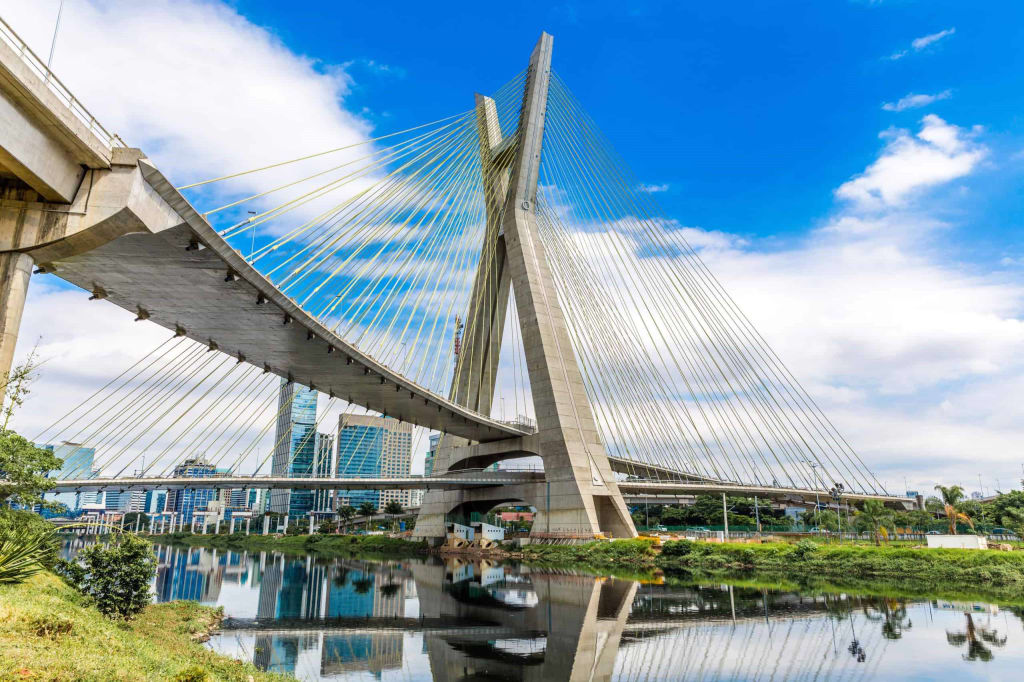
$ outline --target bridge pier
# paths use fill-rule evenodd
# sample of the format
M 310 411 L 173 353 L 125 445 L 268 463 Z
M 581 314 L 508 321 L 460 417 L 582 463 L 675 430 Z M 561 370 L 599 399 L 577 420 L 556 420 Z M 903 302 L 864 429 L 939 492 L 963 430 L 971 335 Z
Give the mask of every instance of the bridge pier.
M 537 224 L 536 204 L 553 39 L 544 32 L 530 56 L 514 154 L 495 153 L 503 141 L 492 100 L 477 97 L 477 115 L 483 174 L 486 190 L 488 223 L 483 253 L 495 253 L 491 263 L 481 260 L 472 294 L 466 336 L 453 379 L 451 397 L 456 402 L 484 414 L 491 413 L 497 362 L 492 361 L 500 346 L 508 286 L 514 292 L 538 430 L 531 449 L 544 460 L 546 483 L 541 491 L 532 484 L 502 488 L 491 492 L 468 491 L 461 493 L 430 491 L 425 495 L 415 532 L 418 537 L 445 538 L 445 518 L 456 506 L 519 498 L 537 509 L 541 523 L 535 518 L 533 536 L 591 539 L 601 534 L 634 538 L 636 534 L 599 434 Z M 434 463 L 443 473 L 470 459 L 473 444 L 449 437 L 444 438 Z

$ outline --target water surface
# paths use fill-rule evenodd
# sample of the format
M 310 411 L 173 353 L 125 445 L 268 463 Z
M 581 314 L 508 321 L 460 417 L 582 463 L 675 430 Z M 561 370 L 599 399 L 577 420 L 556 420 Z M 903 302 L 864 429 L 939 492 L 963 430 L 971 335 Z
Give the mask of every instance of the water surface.
M 157 600 L 189 599 L 223 607 L 228 617 L 223 630 L 209 641 L 215 650 L 250 661 L 265 670 L 292 674 L 303 680 L 992 680 L 1021 680 L 1024 668 L 1024 609 L 985 603 L 868 598 L 845 595 L 813 595 L 726 586 L 685 586 L 648 583 L 523 566 L 438 559 L 375 561 L 224 552 L 195 548 L 158 547 L 159 567 L 154 586 Z

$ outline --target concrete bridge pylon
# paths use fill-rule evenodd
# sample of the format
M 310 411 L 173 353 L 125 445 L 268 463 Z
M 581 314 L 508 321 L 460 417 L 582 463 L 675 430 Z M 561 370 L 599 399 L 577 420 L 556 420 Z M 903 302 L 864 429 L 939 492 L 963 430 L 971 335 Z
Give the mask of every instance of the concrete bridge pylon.
M 487 511 L 503 502 L 535 507 L 534 537 L 588 539 L 598 535 L 633 538 L 636 534 L 599 434 L 537 226 L 536 201 L 550 73 L 553 38 L 544 32 L 532 52 L 526 78 L 518 128 L 511 140 L 503 139 L 492 100 L 477 95 L 477 114 L 488 223 L 466 323 L 465 343 L 457 365 L 451 391 L 452 401 L 488 415 L 491 410 L 509 287 L 514 293 L 538 430 L 531 436 L 489 443 L 487 461 L 481 460 L 479 448 L 464 439 L 444 436 L 435 457 L 435 473 L 441 473 L 532 453 L 542 458 L 546 477 L 543 482 L 469 491 L 429 491 L 424 498 L 415 532 L 417 536 L 436 540 L 445 537 L 447 516 Z

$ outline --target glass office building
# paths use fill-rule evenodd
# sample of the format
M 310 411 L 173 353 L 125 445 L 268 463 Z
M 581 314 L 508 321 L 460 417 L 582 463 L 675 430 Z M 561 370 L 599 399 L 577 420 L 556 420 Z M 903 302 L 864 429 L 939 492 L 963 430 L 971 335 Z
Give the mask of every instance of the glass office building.
M 413 426 L 390 418 L 345 414 L 339 418 L 337 461 L 337 473 L 339 477 L 367 478 L 372 477 L 396 478 L 409 476 L 411 463 Z M 390 501 L 397 501 L 404 507 L 411 506 L 410 490 L 360 490 L 339 493 L 339 505 L 348 504 L 357 508 L 365 502 L 370 502 L 381 511 Z
M 339 419 L 337 439 L 337 477 L 373 478 L 380 477 L 386 432 L 385 420 L 377 417 L 346 414 L 342 414 Z M 379 490 L 353 490 L 339 493 L 338 506 L 350 505 L 357 508 L 367 501 L 379 508 L 380 499 Z
M 65 442 L 58 444 L 46 444 L 36 445 L 41 449 L 48 450 L 64 462 L 58 471 L 49 473 L 50 478 L 58 478 L 75 479 L 88 478 L 92 476 L 92 468 L 95 455 L 95 448 L 85 447 L 79 443 Z M 45 500 L 58 502 L 67 506 L 69 510 L 77 510 L 82 508 L 82 493 L 66 492 L 45 495 Z
M 191 524 L 194 511 L 200 511 L 206 509 L 208 503 L 216 497 L 217 491 L 213 489 L 195 489 L 188 488 L 167 491 L 166 510 L 178 513 L 184 524 Z M 206 478 L 213 477 L 216 473 L 216 467 L 200 459 L 187 459 L 174 468 L 173 476 L 177 478 Z
M 278 421 L 276 426 L 272 464 L 273 476 L 297 477 L 312 477 L 316 475 L 317 444 L 316 421 L 318 391 L 282 379 L 279 393 L 278 412 Z M 271 490 L 269 511 L 295 516 L 304 516 L 314 509 L 314 492 L 308 489 Z

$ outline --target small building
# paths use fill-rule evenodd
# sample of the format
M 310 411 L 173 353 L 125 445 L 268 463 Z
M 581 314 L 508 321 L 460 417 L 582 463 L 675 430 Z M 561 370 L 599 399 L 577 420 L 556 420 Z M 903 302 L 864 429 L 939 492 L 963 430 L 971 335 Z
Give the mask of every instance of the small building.
M 930 548 L 982 549 L 988 549 L 987 540 L 984 536 L 976 535 L 926 535 L 927 545 Z

